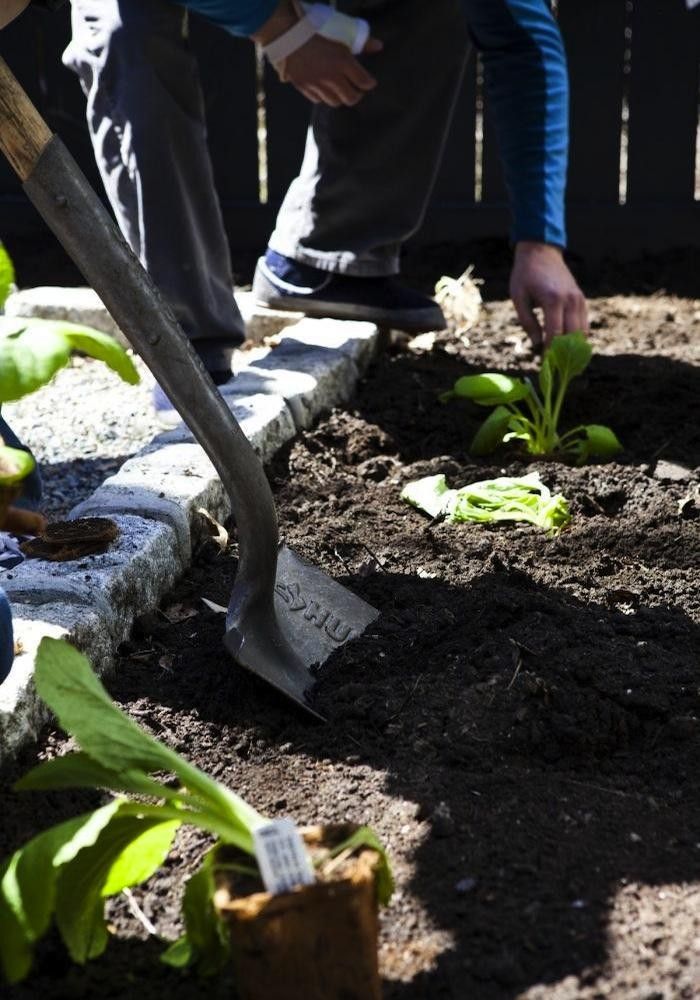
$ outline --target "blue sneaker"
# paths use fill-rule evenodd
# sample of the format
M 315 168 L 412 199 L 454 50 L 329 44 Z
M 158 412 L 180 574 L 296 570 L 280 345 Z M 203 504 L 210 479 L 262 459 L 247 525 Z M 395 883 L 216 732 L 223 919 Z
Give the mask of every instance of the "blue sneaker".
M 9 674 L 14 660 L 14 639 L 11 608 L 5 592 L 0 587 L 0 685 Z
M 265 257 L 259 259 L 253 282 L 253 293 L 258 304 L 280 310 L 301 312 L 308 316 L 367 321 L 383 327 L 415 333 L 445 329 L 446 323 L 441 308 L 434 300 L 414 290 L 404 287 L 393 277 L 356 277 L 324 271 L 302 264 L 268 249 Z

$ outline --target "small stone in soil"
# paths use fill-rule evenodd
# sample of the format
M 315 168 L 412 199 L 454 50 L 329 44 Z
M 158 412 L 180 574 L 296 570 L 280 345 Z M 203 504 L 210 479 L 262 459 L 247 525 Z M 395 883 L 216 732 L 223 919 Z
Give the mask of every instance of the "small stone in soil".
M 454 887 L 456 892 L 461 895 L 466 894 L 473 890 L 476 886 L 478 880 L 473 877 L 464 877 L 457 882 Z
M 452 836 L 455 831 L 455 824 L 448 805 L 444 802 L 440 802 L 433 812 L 431 819 L 431 824 L 433 835 L 439 838 L 444 838 Z

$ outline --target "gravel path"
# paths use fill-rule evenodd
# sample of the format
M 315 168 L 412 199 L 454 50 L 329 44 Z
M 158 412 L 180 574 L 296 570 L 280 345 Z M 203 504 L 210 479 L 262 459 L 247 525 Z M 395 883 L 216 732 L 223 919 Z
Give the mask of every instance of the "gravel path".
M 41 466 L 44 485 L 43 513 L 52 520 L 63 519 L 76 504 L 85 499 L 122 465 L 124 461 L 144 447 L 164 428 L 155 420 L 151 402 L 154 377 L 138 356 L 132 355 L 142 380 L 136 386 L 125 383 L 104 365 L 91 359 L 74 356 L 68 366 L 60 371 L 50 384 L 16 403 L 4 405 L 2 414 L 23 442 L 32 449 Z M 270 347 L 248 342 L 234 357 L 234 370 L 238 371 L 255 359 L 265 355 Z
M 44 482 L 43 512 L 52 519 L 61 519 L 79 502 L 88 496 L 129 457 L 146 445 L 160 429 L 154 418 L 151 405 L 152 376 L 140 359 L 135 359 L 143 380 L 136 386 L 126 384 L 103 365 L 88 359 L 75 357 L 69 366 L 59 372 L 51 384 L 18 402 L 3 406 L 3 415 L 22 441 L 32 448 L 41 465 Z

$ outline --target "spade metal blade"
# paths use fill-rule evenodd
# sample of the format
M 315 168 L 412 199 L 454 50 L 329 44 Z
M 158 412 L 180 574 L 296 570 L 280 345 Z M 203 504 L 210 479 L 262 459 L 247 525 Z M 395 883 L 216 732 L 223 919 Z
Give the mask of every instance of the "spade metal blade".
M 316 681 L 311 668 L 321 665 L 341 646 L 360 635 L 380 615 L 377 610 L 326 574 L 305 561 L 284 544 L 279 549 L 274 594 L 274 614 L 264 607 L 257 613 L 248 611 L 240 616 L 233 599 L 228 613 L 225 645 L 240 665 L 260 677 L 314 716 L 321 718 L 310 706 L 308 696 Z

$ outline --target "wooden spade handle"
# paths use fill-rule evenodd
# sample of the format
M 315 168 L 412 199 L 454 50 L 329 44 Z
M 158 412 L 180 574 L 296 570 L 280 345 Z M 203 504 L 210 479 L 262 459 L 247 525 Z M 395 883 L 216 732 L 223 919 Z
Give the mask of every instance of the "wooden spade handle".
M 17 81 L 4 60 L 0 57 L 0 148 L 23 183 L 29 178 L 40 155 L 52 137 L 51 132 L 41 116 Z

